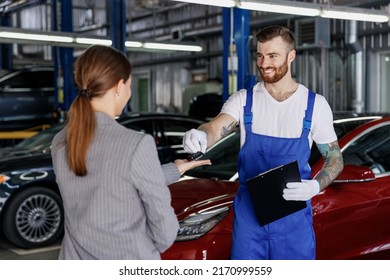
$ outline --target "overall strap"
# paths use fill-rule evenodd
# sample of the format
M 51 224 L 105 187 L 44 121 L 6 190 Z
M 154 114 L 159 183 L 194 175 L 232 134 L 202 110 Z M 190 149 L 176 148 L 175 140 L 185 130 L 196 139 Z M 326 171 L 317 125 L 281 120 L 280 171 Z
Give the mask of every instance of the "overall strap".
M 244 107 L 244 121 L 245 129 L 246 133 L 251 133 L 252 131 L 252 118 L 253 120 L 252 109 L 253 91 L 253 87 L 250 88 L 246 90 L 246 103 Z
M 304 134 L 308 135 L 309 132 L 311 128 L 312 117 L 314 105 L 315 98 L 316 94 L 310 90 L 309 89 L 308 97 L 307 108 L 305 112 L 305 116 L 303 122 L 303 129 L 302 134 Z

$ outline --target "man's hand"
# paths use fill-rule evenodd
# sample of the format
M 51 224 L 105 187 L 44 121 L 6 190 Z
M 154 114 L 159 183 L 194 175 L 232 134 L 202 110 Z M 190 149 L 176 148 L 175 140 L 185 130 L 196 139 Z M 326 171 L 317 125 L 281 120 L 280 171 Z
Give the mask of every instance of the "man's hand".
M 207 146 L 207 142 L 206 133 L 203 131 L 195 129 L 190 129 L 192 130 L 187 131 L 184 136 L 183 139 L 183 144 L 184 150 L 188 153 L 192 154 L 200 151 L 203 153 L 205 153 Z
M 302 182 L 295 182 L 287 183 L 287 187 L 283 191 L 283 196 L 285 200 L 304 201 L 306 201 L 310 199 L 314 196 L 319 193 L 320 189 L 320 185 L 318 181 L 316 180 L 302 180 Z

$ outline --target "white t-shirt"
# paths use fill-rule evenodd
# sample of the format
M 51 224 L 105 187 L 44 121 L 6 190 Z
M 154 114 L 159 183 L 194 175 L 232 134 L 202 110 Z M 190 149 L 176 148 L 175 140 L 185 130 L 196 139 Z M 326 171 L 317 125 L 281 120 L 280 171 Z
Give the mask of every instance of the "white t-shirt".
M 287 99 L 281 102 L 277 101 L 270 95 L 262 82 L 255 84 L 253 91 L 253 97 L 252 110 L 253 114 L 252 127 L 252 132 L 258 134 L 277 137 L 288 138 L 299 138 L 302 132 L 303 122 L 307 105 L 308 93 L 308 89 L 304 86 L 300 84 L 296 92 Z M 316 94 L 312 118 L 311 133 L 309 133 L 309 138 L 310 148 L 314 140 L 317 144 L 325 144 L 338 140 L 333 125 L 333 115 L 330 107 L 326 100 L 323 96 Z M 238 121 L 240 125 L 241 137 L 241 147 L 245 140 L 245 128 L 243 120 L 244 107 L 246 103 L 246 90 L 243 89 L 231 95 L 222 108 L 221 113 L 226 113 L 230 115 Z

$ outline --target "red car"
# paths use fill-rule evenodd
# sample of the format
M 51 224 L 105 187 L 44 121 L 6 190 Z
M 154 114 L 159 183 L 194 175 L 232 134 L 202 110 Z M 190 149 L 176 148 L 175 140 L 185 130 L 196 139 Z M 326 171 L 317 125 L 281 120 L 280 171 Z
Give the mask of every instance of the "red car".
M 389 221 L 390 207 L 390 117 L 370 116 L 335 120 L 335 128 L 339 138 L 340 147 L 343 154 L 345 167 L 334 183 L 312 199 L 314 225 L 317 242 L 317 259 L 390 259 L 390 225 Z M 187 172 L 182 180 L 171 185 L 172 203 L 180 222 L 180 228 L 177 239 L 173 246 L 162 255 L 162 259 L 216 259 L 221 260 L 230 258 L 233 216 L 232 203 L 238 188 L 237 175 L 237 159 L 239 148 L 239 134 L 234 132 L 209 149 L 203 158 L 211 158 L 213 166 L 204 166 Z M 310 162 L 314 175 L 319 171 L 324 162 L 318 152 L 313 150 Z

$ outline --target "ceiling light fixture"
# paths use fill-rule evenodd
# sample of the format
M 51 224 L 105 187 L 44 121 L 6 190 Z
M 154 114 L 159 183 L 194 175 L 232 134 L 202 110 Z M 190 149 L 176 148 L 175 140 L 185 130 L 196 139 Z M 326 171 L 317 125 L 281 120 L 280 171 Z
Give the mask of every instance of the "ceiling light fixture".
M 88 38 L 81 38 L 77 37 L 73 40 L 77 43 L 80 44 L 84 44 L 91 45 L 96 44 L 100 45 L 111 46 L 112 44 L 112 40 L 106 39 Z
M 297 2 L 293 2 L 290 4 L 281 4 L 275 1 L 266 3 L 266 2 L 245 1 L 241 1 L 238 5 L 239 8 L 250 10 L 269 12 L 276 13 L 291 14 L 295 15 L 308 16 L 319 16 L 321 11 L 317 8 L 312 7 L 308 7 L 301 5 L 302 3 L 300 5 L 296 5 Z
M 388 22 L 390 14 L 386 11 L 371 9 L 367 9 L 345 6 L 337 6 L 320 4 L 294 1 L 262 0 L 247 0 L 243 1 L 239 0 L 234 1 L 230 0 L 222 0 L 218 1 L 208 0 L 172 0 L 174 1 L 198 4 L 210 5 L 224 7 L 235 7 L 243 9 L 276 13 L 290 14 L 304 16 L 317 16 L 327 18 L 376 22 Z
M 367 10 L 366 12 L 362 11 L 363 12 L 351 11 L 342 11 L 334 10 L 326 8 L 322 8 L 320 16 L 326 18 L 340 19 L 349 20 L 365 21 L 374 22 L 388 22 L 389 20 L 389 15 L 383 14 L 378 14 L 370 13 L 371 10 Z
M 40 34 L 36 34 L 21 32 L 16 32 L 0 31 L 0 38 L 16 39 L 27 40 L 35 41 L 50 42 L 68 43 L 72 43 L 73 42 L 73 38 L 69 36 L 49 35 Z
M 144 44 L 143 42 L 143 47 L 147 49 L 163 50 L 180 51 L 189 51 L 198 52 L 202 51 L 202 47 L 193 45 L 183 45 L 173 44 L 159 43 L 155 43 L 145 42 Z
M 142 47 L 142 43 L 141 42 L 133 41 L 126 41 L 125 43 L 125 47 L 130 48 L 140 48 Z
M 183 2 L 195 4 L 209 5 L 213 6 L 217 6 L 222 7 L 231 8 L 236 6 L 236 1 L 232 0 L 172 0 L 178 2 Z
M 0 43 L 25 43 L 47 44 L 56 46 L 69 47 L 86 47 L 94 44 L 110 46 L 112 45 L 112 41 L 110 39 L 94 37 L 78 37 L 71 33 L 59 32 L 48 32 L 28 31 L 21 29 L 4 27 L 0 27 Z M 158 43 L 148 42 L 126 41 L 125 46 L 130 51 L 147 51 L 149 50 L 155 52 L 160 50 L 165 51 L 181 51 L 198 52 L 202 51 L 202 47 L 195 45 L 180 44 Z

